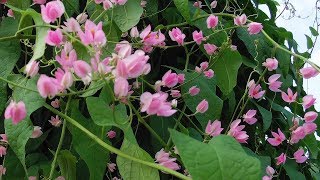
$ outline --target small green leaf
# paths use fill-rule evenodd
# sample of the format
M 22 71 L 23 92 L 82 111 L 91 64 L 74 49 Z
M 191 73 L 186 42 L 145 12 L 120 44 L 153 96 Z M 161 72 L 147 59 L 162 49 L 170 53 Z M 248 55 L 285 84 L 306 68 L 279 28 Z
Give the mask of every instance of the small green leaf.
M 67 150 L 61 150 L 57 158 L 57 162 L 59 166 L 61 173 L 62 176 L 66 179 L 71 180 L 75 180 L 76 178 L 76 166 L 77 160 L 75 156 L 73 156 L 71 152 Z
M 174 3 L 177 8 L 181 14 L 187 22 L 190 22 L 191 19 L 190 14 L 189 5 L 189 1 L 187 0 L 174 0 Z
M 319 151 L 318 145 L 319 141 L 316 138 L 314 134 L 309 134 L 311 135 L 307 135 L 302 141 L 302 144 L 306 146 L 309 150 L 311 155 L 311 158 L 316 159 L 317 159 Z
M 214 70 L 217 82 L 217 85 L 223 93 L 224 95 L 228 95 L 233 89 L 236 85 L 237 83 L 237 79 L 238 71 L 242 63 L 242 59 L 240 54 L 238 51 L 234 51 L 228 48 L 229 49 L 226 49 L 222 52 L 220 52 L 220 56 L 212 62 L 211 61 L 212 69 Z
M 310 36 L 306 35 L 305 34 L 307 41 L 307 48 L 310 49 L 313 47 L 313 42 Z
M 319 34 L 317 30 L 310 26 L 309 28 L 311 32 L 312 35 L 314 36 L 318 36 Z
M 130 0 L 124 5 L 120 6 L 116 6 L 113 10 L 113 19 L 115 23 L 116 23 L 122 32 L 126 32 L 127 31 L 136 25 L 137 25 L 143 12 L 143 8 L 140 5 L 141 0 Z
M 217 179 L 235 179 L 233 178 L 240 179 L 255 180 L 260 178 L 260 161 L 256 158 L 250 156 L 246 154 L 239 143 L 233 138 L 229 136 L 222 135 L 215 137 L 207 144 L 200 142 L 174 130 L 169 130 L 174 143 L 177 147 L 180 156 L 186 168 L 194 180 Z

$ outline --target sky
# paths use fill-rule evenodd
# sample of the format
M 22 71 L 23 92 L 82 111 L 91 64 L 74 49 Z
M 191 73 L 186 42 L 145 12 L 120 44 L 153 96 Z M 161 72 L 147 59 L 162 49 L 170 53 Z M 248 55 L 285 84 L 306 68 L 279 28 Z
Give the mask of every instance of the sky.
M 303 52 L 307 50 L 307 42 L 305 34 L 311 36 L 311 33 L 308 26 L 313 26 L 314 21 L 316 14 L 316 0 L 290 0 L 290 2 L 294 7 L 296 11 L 296 16 L 290 19 L 286 19 L 290 13 L 286 11 L 276 20 L 276 24 L 280 27 L 283 27 L 292 32 L 295 40 L 296 40 L 299 46 L 299 52 Z M 320 112 L 320 74 L 316 77 L 308 80 L 304 80 L 304 87 L 307 94 L 314 95 L 317 99 L 315 106 L 316 110 Z M 320 66 L 320 35 L 314 50 L 311 56 L 311 61 Z M 284 6 L 284 0 L 275 0 L 279 3 L 277 15 L 283 10 Z M 270 14 L 268 8 L 264 5 L 258 7 L 263 10 L 266 14 Z M 319 12 L 319 19 L 320 17 L 320 10 Z M 298 16 L 302 18 L 296 17 Z

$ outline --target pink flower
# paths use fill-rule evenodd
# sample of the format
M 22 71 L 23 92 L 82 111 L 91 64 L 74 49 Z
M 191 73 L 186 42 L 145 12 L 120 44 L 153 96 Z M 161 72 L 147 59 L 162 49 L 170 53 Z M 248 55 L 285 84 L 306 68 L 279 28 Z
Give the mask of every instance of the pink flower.
M 257 122 L 257 119 L 253 116 L 255 116 L 257 111 L 255 110 L 250 110 L 245 114 L 243 116 L 243 121 L 251 125 Z
M 304 154 L 304 150 L 302 149 L 297 150 L 294 154 L 294 159 L 295 159 L 297 163 L 303 163 L 308 159 Z
M 278 66 L 278 60 L 274 58 L 267 58 L 265 63 L 264 61 L 262 64 L 262 65 L 266 67 L 269 71 L 276 70 Z
M 34 5 L 35 4 L 39 4 L 42 5 L 46 3 L 46 0 L 33 0 Z
M 210 70 L 204 71 L 204 76 L 209 79 L 211 79 L 214 75 L 214 71 L 212 69 L 208 69 Z
M 313 97 L 313 95 L 308 95 L 304 96 L 302 100 L 303 100 L 303 104 L 302 102 L 304 109 L 308 109 L 309 108 L 315 104 L 316 98 Z
M 277 80 L 279 79 L 281 75 L 279 74 L 275 74 L 271 76 L 268 79 L 269 89 L 274 92 L 280 92 L 282 91 L 278 88 L 280 88 L 282 84 L 282 82 Z
M 211 120 L 209 120 L 205 130 L 206 131 L 204 132 L 212 137 L 214 137 L 220 135 L 223 129 L 222 127 L 221 129 L 221 121 L 215 120 L 215 121 L 211 123 Z
M 248 24 L 248 31 L 250 35 L 257 34 L 261 31 L 263 27 L 261 23 L 253 22 L 252 22 Z
M 147 1 L 143 0 L 140 2 L 140 6 L 144 8 L 146 7 L 147 3 Z
M 202 2 L 200 1 L 196 1 L 193 5 L 193 6 L 198 8 L 202 8 Z
M 112 139 L 116 137 L 116 132 L 112 130 L 111 130 L 107 132 L 107 137 L 110 139 Z
M 24 71 L 27 77 L 33 77 L 38 74 L 39 68 L 39 62 L 37 62 L 33 60 L 32 61 L 28 61 L 30 62 L 26 65 L 25 70 L 26 71 Z
M 6 172 L 6 168 L 2 165 L 0 165 L 0 175 L 4 175 Z
M 46 4 L 45 6 L 43 5 L 41 5 L 41 11 L 42 19 L 45 21 L 43 22 L 50 23 L 56 21 L 56 19 L 61 17 L 65 11 L 65 8 L 63 4 L 60 0 L 54 0 L 56 1 L 51 1 Z
M 202 31 L 198 32 L 199 31 L 195 31 L 192 33 L 193 39 L 199 46 L 203 40 L 205 40 L 205 37 L 204 39 L 203 35 Z
M 202 100 L 197 106 L 196 109 L 196 113 L 200 112 L 201 113 L 205 113 L 208 109 L 209 105 L 207 100 L 206 99 Z
M 81 24 L 85 23 L 88 18 L 88 15 L 85 13 L 80 13 L 76 18 L 77 22 L 79 22 Z
M 315 68 L 311 67 L 307 67 L 300 69 L 300 71 L 301 75 L 302 73 L 303 78 L 308 79 L 313 78 L 311 77 L 316 77 L 319 73 Z
M 122 58 L 125 58 L 129 56 L 130 54 L 131 56 L 132 51 L 132 47 L 130 43 L 127 41 L 122 41 L 117 44 L 116 45 L 115 49 L 114 49 L 117 54 Z
M 231 45 L 230 47 L 231 51 L 236 51 L 237 50 L 237 46 L 235 45 Z
M 19 101 L 17 104 L 16 102 L 12 100 L 6 109 L 4 115 L 5 119 L 12 119 L 12 123 L 15 125 L 22 121 L 27 115 L 26 109 L 25 105 L 23 101 Z
M 57 114 L 56 117 L 51 116 L 51 120 L 48 120 L 52 126 L 57 127 L 61 127 L 59 126 L 63 123 L 62 122 Z
M 200 67 L 201 71 L 205 71 L 209 66 L 209 64 L 206 60 L 205 62 L 200 63 Z
M 211 27 L 212 29 L 215 28 L 218 24 L 218 17 L 211 14 L 207 19 L 206 21 L 207 27 L 208 28 L 210 29 Z
M 103 6 L 104 10 L 108 10 L 113 7 L 113 5 L 111 1 L 109 0 L 104 0 L 103 2 Z
M 146 92 L 141 95 L 140 100 L 141 108 L 141 112 L 145 112 L 149 115 L 154 115 L 168 117 L 172 115 L 177 111 L 175 110 L 173 110 L 171 106 L 171 103 L 167 101 L 168 94 L 166 93 L 161 92 L 153 94 L 149 93 L 150 92 Z
M 211 2 L 210 6 L 212 9 L 216 8 L 217 4 L 217 1 L 215 0 Z
M 72 73 L 68 71 L 65 72 L 60 68 L 59 67 L 55 73 L 56 83 L 57 83 L 59 87 L 58 88 L 60 92 L 71 87 L 73 83 L 73 77 Z
M 129 89 L 129 85 L 128 81 L 124 78 L 120 77 L 117 77 L 114 82 L 114 90 L 115 96 L 119 98 L 124 97 L 126 97 L 128 95 Z
M 241 26 L 246 24 L 247 20 L 247 16 L 244 14 L 240 15 L 242 16 L 236 16 L 236 18 L 234 18 L 234 24 L 238 26 Z
M 29 175 L 28 180 L 37 180 L 37 177 L 35 176 L 30 176 Z
M 47 98 L 47 97 L 51 98 L 58 94 L 60 86 L 57 84 L 57 80 L 55 79 L 42 74 L 39 79 L 37 83 L 37 87 L 40 94 L 43 98 Z
M 176 27 L 177 28 L 173 28 L 170 32 L 169 30 L 169 35 L 172 41 L 176 41 L 179 45 L 183 45 L 185 37 L 186 37 L 185 34 L 184 35 L 180 29 Z
M 304 118 L 305 122 L 310 123 L 308 122 L 312 122 L 317 119 L 318 115 L 319 114 L 313 111 L 309 111 L 311 112 L 307 112 L 304 116 Z
M 204 48 L 207 54 L 210 55 L 214 54 L 218 48 L 216 48 L 218 47 L 213 44 L 206 43 L 208 44 L 204 44 Z
M 110 172 L 114 172 L 116 169 L 116 164 L 114 163 L 107 163 L 108 169 Z
M 298 128 L 294 130 L 291 134 L 290 143 L 293 144 L 297 143 L 306 136 L 306 134 L 303 127 L 298 127 Z
M 33 132 L 31 136 L 31 138 L 39 138 L 43 133 L 41 129 L 42 129 L 42 128 L 38 126 L 34 126 L 34 128 Z
M 112 0 L 110 1 L 116 5 L 123 5 L 129 0 Z
M 64 180 L 66 179 L 62 176 L 58 176 L 55 180 Z
M 166 72 L 162 78 L 162 83 L 163 85 L 168 87 L 170 88 L 176 86 L 178 83 L 178 75 L 176 73 L 172 73 L 172 71 L 170 70 Z
M 182 84 L 185 80 L 185 74 L 178 74 L 178 83 Z
M 0 0 L 0 4 L 6 4 L 7 2 L 7 0 Z
M 121 60 L 118 60 L 116 68 L 116 74 L 124 78 L 136 78 L 145 73 L 145 68 L 150 65 L 147 62 L 149 58 L 149 56 L 144 54 L 146 53 L 141 50 L 137 50 L 134 54 L 130 55 L 127 57 Z
M 130 30 L 130 36 L 133 38 L 135 38 L 139 37 L 139 32 L 136 26 L 134 27 Z
M 162 148 L 160 151 L 156 153 L 155 158 L 156 159 L 155 162 L 159 163 L 161 165 L 173 170 L 179 170 L 180 168 L 180 166 L 175 162 L 176 160 L 176 158 L 170 158 L 169 153 L 165 152 Z
M 151 32 L 151 27 L 149 24 L 140 34 L 140 38 L 141 38 L 144 45 L 149 46 L 154 46 L 163 44 L 165 40 L 165 38 L 164 34 L 161 33 L 160 30 L 157 32 Z M 151 47 L 150 47 L 151 49 L 153 48 Z
M 61 54 L 60 56 L 56 55 L 56 57 L 55 57 L 58 62 L 62 67 L 63 69 L 67 70 L 73 67 L 73 63 L 78 60 L 76 51 L 75 51 L 70 43 L 65 43 L 64 48 L 61 52 Z
M 7 15 L 9 17 L 15 18 L 14 13 L 12 9 L 9 9 Z
M 46 38 L 46 42 L 48 45 L 55 46 L 60 46 L 63 42 L 63 37 L 62 33 L 60 29 L 58 29 L 54 31 L 50 30 L 49 30 L 47 35 Z
M 246 131 L 241 131 L 246 127 L 243 125 L 239 125 L 241 121 L 242 120 L 238 119 L 234 121 L 233 121 L 230 126 L 230 130 L 228 131 L 228 135 L 232 136 L 240 143 L 247 143 L 246 141 L 248 140 L 249 136 L 248 136 Z
M 266 174 L 271 177 L 274 175 L 275 171 L 271 166 L 267 166 L 266 170 Z
M 279 128 L 278 129 L 278 133 L 272 132 L 271 132 L 274 138 L 268 138 L 267 141 L 273 146 L 277 146 L 281 144 L 286 138 L 285 136 Z
M 309 123 L 304 123 L 302 127 L 306 135 L 314 133 L 317 128 L 317 125 L 316 124 L 312 122 L 307 122 Z
M 87 20 L 85 24 L 85 30 L 84 32 L 80 30 L 79 32 L 78 30 L 78 35 L 80 38 L 80 39 L 84 45 L 88 45 L 90 44 L 96 46 L 104 46 L 106 43 L 106 37 L 104 32 L 102 29 L 102 22 L 98 23 L 98 25 L 94 24 L 94 22 Z
M 170 94 L 173 98 L 177 98 L 181 97 L 181 94 L 179 90 L 173 90 L 169 91 L 172 92 Z
M 77 32 L 81 30 L 80 25 L 77 20 L 72 17 L 68 19 L 64 22 L 64 25 L 66 26 L 62 26 L 62 29 L 66 31 L 67 32 Z
M 7 135 L 5 134 L 0 134 L 0 136 L 2 139 L 0 141 L 3 142 L 8 143 Z
M 296 101 L 297 95 L 297 93 L 293 94 L 292 90 L 289 88 L 288 87 L 287 93 L 289 94 L 287 94 L 284 92 L 281 93 L 282 97 L 282 98 L 284 101 L 289 103 L 289 104 Z
M 252 98 L 259 99 L 265 94 L 265 90 L 262 90 L 261 92 L 261 86 L 258 84 L 257 86 L 254 81 L 251 81 L 252 84 L 248 85 L 249 87 L 249 97 Z
M 3 146 L 0 146 L 0 157 L 1 157 L 5 156 L 7 152 L 7 148 Z
M 54 101 L 51 101 L 51 106 L 57 109 L 58 108 L 60 107 L 60 103 L 59 99 L 55 99 Z
M 195 96 L 196 95 L 200 92 L 200 88 L 197 88 L 197 86 L 191 86 L 193 87 L 189 88 L 189 93 L 191 96 Z
M 286 154 L 282 153 L 283 154 L 279 154 L 281 155 L 274 159 L 276 159 L 277 160 L 276 165 L 284 164 L 286 161 Z
M 80 60 L 73 62 L 73 67 L 76 75 L 81 78 L 85 85 L 89 84 L 91 81 L 91 74 L 92 70 L 90 65 L 87 62 Z

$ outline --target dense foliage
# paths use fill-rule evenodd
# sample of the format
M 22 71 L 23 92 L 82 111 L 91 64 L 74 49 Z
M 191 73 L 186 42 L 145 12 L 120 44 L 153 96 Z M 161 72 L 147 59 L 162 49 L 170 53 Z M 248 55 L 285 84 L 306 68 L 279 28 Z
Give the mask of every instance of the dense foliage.
M 3 179 L 123 179 L 193 179 L 197 180 L 212 179 L 320 179 L 319 143 L 314 136 L 320 121 L 314 108 L 315 98 L 303 90 L 303 79 L 313 78 L 319 74 L 320 68 L 309 60 L 309 52 L 298 52 L 298 46 L 291 33 L 275 24 L 278 3 L 272 0 L 222 0 L 216 1 L 158 0 L 51 0 L 0 0 L 0 12 L 2 16 L 0 27 L 0 110 L 2 114 L 0 152 L 2 159 L 0 174 Z M 307 38 L 308 48 L 313 49 L 312 37 L 320 35 L 310 26 L 310 34 Z M 258 8 L 258 4 L 266 4 L 270 11 L 270 18 Z

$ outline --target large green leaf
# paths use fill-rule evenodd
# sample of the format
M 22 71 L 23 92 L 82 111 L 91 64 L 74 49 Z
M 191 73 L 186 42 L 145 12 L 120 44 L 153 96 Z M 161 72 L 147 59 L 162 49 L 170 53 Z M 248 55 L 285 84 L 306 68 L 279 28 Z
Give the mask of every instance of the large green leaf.
M 159 174 L 157 170 L 153 168 L 124 158 L 118 155 L 117 159 L 117 163 L 119 170 L 120 173 L 123 179 L 138 180 L 160 180 Z M 139 145 L 131 140 L 129 140 L 125 137 L 122 145 L 120 150 L 125 153 L 133 157 L 146 161 L 153 162 L 153 159 L 149 154 L 139 147 Z M 132 132 L 128 135 L 129 133 L 125 136 L 134 136 Z
M 172 116 L 170 117 L 165 117 L 151 116 L 150 119 L 150 126 L 164 141 L 166 141 L 170 138 L 168 129 L 171 128 L 173 128 L 175 124 L 175 120 Z M 159 151 L 162 147 L 162 146 L 156 138 L 152 136 L 151 139 L 152 146 L 155 151 Z
M 1 63 L 5 65 L 0 66 L 0 76 L 4 78 L 5 78 L 10 74 L 14 67 L 20 56 L 21 49 L 20 46 L 19 41 L 16 40 L 5 42 L 0 42 L 0 49 Z M 13 36 L 18 27 L 18 22 L 15 20 L 11 18 L 4 18 L 2 22 L 0 24 L 0 37 Z M 2 102 L 0 105 L 0 113 L 2 113 L 3 109 L 4 109 L 6 104 L 7 98 L 6 82 L 0 81 L 0 102 Z
M 247 155 L 239 143 L 235 141 L 232 137 L 223 135 L 214 138 L 207 144 L 197 141 L 185 135 L 173 130 L 170 131 L 174 143 L 177 147 L 183 163 L 188 171 L 194 180 L 215 179 L 245 179 L 249 180 L 251 179 L 255 180 L 260 178 L 260 162 L 257 158 Z
M 113 17 L 112 17 L 114 21 L 118 26 L 122 32 L 126 32 L 127 31 L 136 25 L 137 25 L 143 12 L 143 8 L 140 5 L 141 0 L 129 0 L 125 5 L 121 6 L 116 6 L 113 10 Z
M 5 176 L 2 176 L 3 179 L 8 180 L 16 180 L 23 179 L 27 176 L 25 176 L 25 172 L 23 167 L 16 155 L 12 150 L 11 148 L 8 148 L 7 153 L 5 157 L 4 162 L 3 161 L 5 168 L 6 166 L 6 172 Z
M 60 150 L 57 160 L 57 162 L 59 166 L 61 173 L 62 176 L 66 179 L 71 180 L 75 180 L 76 178 L 76 166 L 77 160 L 75 156 L 73 156 L 71 152 L 67 150 L 62 150 L 61 152 Z
M 33 127 L 32 123 L 29 118 L 26 119 L 20 122 L 16 125 L 12 124 L 12 121 L 10 120 L 5 120 L 5 134 L 7 135 L 9 144 L 12 149 L 23 166 L 26 168 L 25 161 L 25 147 L 28 140 L 30 138 L 33 131 Z
M 187 22 L 190 22 L 191 18 L 190 15 L 189 4 L 188 0 L 174 0 L 174 3 L 177 8 L 181 14 Z
M 73 137 L 73 141 L 72 143 L 73 147 L 83 160 L 84 160 L 88 167 L 90 174 L 90 180 L 103 179 L 104 173 L 109 157 L 109 152 L 107 151 L 94 141 L 90 138 L 87 135 L 77 128 L 69 124 L 68 123 L 68 127 Z M 89 119 L 85 118 L 78 109 L 78 102 L 75 101 L 71 103 L 71 117 L 75 119 L 79 123 L 86 128 L 91 132 L 101 138 L 105 142 L 109 143 L 105 135 L 107 128 L 98 126 Z
M 286 163 L 284 165 L 284 169 L 285 169 L 287 174 L 290 178 L 290 180 L 306 180 L 305 176 L 300 172 L 299 172 L 297 163 L 293 160 L 291 159 L 287 159 Z
M 237 79 L 238 71 L 242 63 L 242 58 L 239 52 L 238 51 L 234 51 L 228 48 L 224 49 L 220 56 L 213 62 L 212 63 L 212 69 L 214 70 L 216 78 L 217 84 L 217 85 L 223 93 L 224 95 L 228 95 L 233 89 L 236 85 L 237 83 Z
M 198 95 L 192 97 L 189 95 L 184 96 L 184 100 L 187 105 L 187 107 L 193 111 L 194 113 L 196 110 L 196 106 L 204 99 L 208 100 L 209 106 L 208 110 L 204 113 L 198 113 L 196 116 L 203 128 L 204 127 L 205 127 L 209 119 L 210 120 L 214 120 L 220 118 L 221 113 L 223 105 L 223 101 L 217 96 L 215 90 L 216 88 L 214 79 L 208 79 L 203 76 L 204 75 L 200 75 L 197 73 L 193 73 L 183 72 L 185 75 L 185 80 L 186 84 L 182 86 L 182 93 L 188 93 L 190 87 L 197 85 L 196 86 L 201 89 Z
M 34 53 L 31 59 L 32 60 L 36 60 L 42 57 L 44 54 L 46 46 L 45 39 L 47 35 L 47 32 L 49 29 L 50 28 L 43 26 L 47 24 L 42 20 L 42 16 L 39 13 L 32 9 L 22 10 L 12 6 L 8 6 L 12 9 L 17 12 L 21 13 L 22 16 L 20 20 L 20 23 L 24 21 L 25 17 L 28 21 L 28 18 L 26 17 L 30 16 L 32 17 L 34 22 L 37 27 L 36 28 L 36 39 L 35 44 L 33 49 L 33 53 Z
M 263 129 L 265 133 L 269 128 L 271 124 L 272 120 L 272 112 L 266 109 L 259 105 L 254 101 L 250 101 L 252 102 L 256 105 L 259 111 L 262 116 L 263 122 Z
M 309 134 L 311 135 L 307 135 L 302 141 L 301 144 L 306 146 L 309 149 L 310 153 L 310 157 L 314 159 L 317 159 L 319 150 L 319 142 L 316 138 L 314 134 Z

